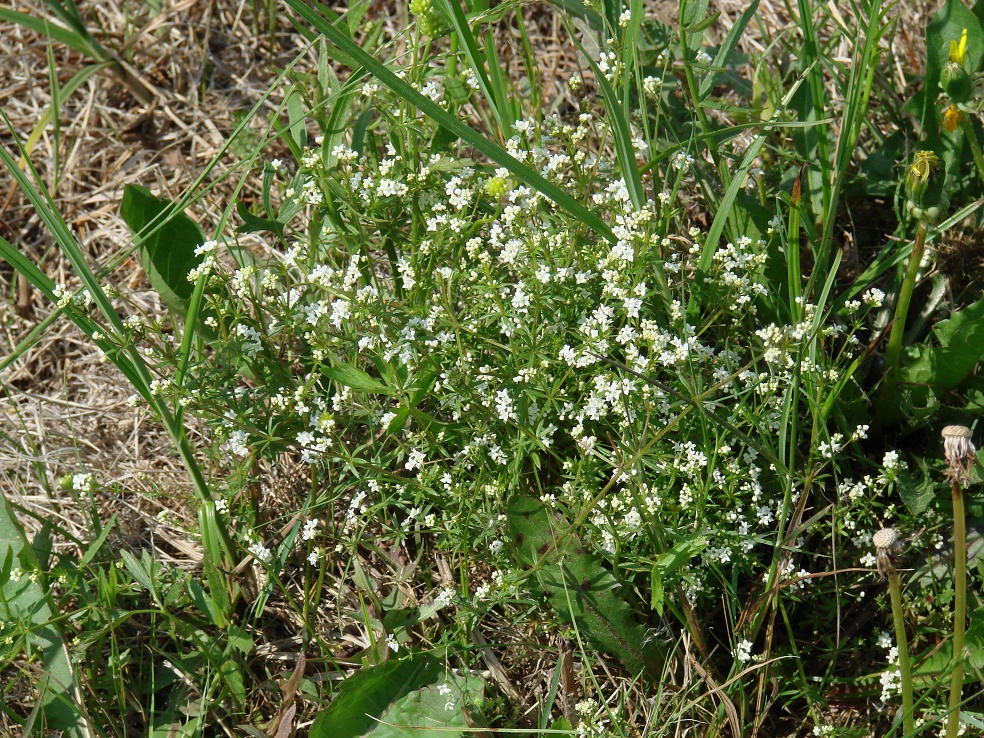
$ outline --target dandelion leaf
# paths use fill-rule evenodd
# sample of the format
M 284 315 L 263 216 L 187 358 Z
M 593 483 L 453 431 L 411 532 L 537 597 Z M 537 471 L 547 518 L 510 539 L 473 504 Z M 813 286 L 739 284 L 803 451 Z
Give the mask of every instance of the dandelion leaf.
M 484 683 L 480 678 L 471 675 L 459 676 L 447 673 L 434 682 L 412 691 L 394 702 L 381 716 L 378 725 L 368 734 L 374 738 L 455 738 L 474 734 L 474 729 L 483 723 L 474 706 L 483 699 Z
M 599 557 L 582 551 L 579 541 L 564 519 L 554 516 L 537 500 L 527 497 L 515 497 L 509 505 L 508 520 L 516 554 L 522 564 L 531 568 L 555 612 L 565 621 L 574 624 L 597 650 L 613 654 L 629 670 L 636 673 L 644 671 L 652 677 L 659 677 L 666 657 L 666 644 L 653 638 L 651 633 L 637 618 L 636 612 L 619 592 L 620 584 Z
M 443 672 L 443 667 L 421 654 L 407 659 L 393 660 L 374 666 L 363 668 L 341 683 L 338 695 L 329 707 L 317 717 L 310 731 L 311 738 L 354 738 L 368 734 L 379 725 L 378 721 L 391 705 L 414 691 L 437 682 Z

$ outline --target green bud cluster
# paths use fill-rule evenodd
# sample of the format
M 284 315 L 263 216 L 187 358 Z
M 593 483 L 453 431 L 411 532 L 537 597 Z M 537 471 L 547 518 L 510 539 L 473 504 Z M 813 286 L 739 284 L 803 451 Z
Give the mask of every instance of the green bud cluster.
M 415 16 L 420 31 L 425 37 L 432 38 L 442 35 L 446 30 L 446 24 L 441 14 L 433 5 L 433 0 L 411 0 L 409 7 L 411 13 Z

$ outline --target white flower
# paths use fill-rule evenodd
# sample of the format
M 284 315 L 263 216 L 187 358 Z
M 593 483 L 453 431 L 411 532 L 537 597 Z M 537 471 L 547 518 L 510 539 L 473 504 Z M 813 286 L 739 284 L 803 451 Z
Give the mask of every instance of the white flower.
M 211 253 L 215 250 L 217 246 L 217 242 L 214 240 L 209 240 L 204 243 L 196 248 L 194 252 L 196 256 L 200 256 Z
M 394 634 L 390 633 L 387 637 L 386 641 L 386 645 L 395 653 L 399 652 L 400 645 L 397 641 Z
M 879 289 L 875 288 L 871 288 L 862 295 L 862 301 L 870 307 L 875 308 L 881 307 L 884 301 L 885 293 Z
M 750 641 L 744 639 L 735 647 L 734 655 L 736 660 L 743 664 L 751 660 L 751 649 L 753 645 Z
M 435 600 L 435 605 L 440 609 L 448 608 L 452 603 L 455 592 L 450 588 L 443 588 Z
M 95 487 L 95 479 L 93 475 L 88 473 L 79 473 L 72 476 L 72 489 L 79 491 L 89 491 Z
M 414 449 L 409 455 L 404 467 L 409 471 L 412 471 L 423 466 L 426 460 L 426 457 L 424 453 L 418 449 Z
M 258 560 L 265 564 L 269 563 L 272 559 L 272 553 L 270 549 L 265 546 L 260 542 L 257 542 L 249 546 L 249 552 Z
M 320 521 L 312 519 L 305 522 L 301 535 L 303 540 L 308 541 L 312 540 L 317 535 L 317 531 Z

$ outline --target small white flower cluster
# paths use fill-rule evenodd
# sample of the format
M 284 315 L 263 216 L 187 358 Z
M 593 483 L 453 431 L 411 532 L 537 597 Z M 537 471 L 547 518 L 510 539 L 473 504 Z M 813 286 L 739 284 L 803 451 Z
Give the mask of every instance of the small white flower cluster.
M 743 639 L 736 644 L 733 653 L 735 658 L 740 664 L 745 664 L 752 660 L 752 651 L 753 643 L 746 639 Z
M 827 387 L 860 351 L 815 306 L 801 299 L 794 321 L 766 325 L 755 316 L 766 297 L 765 264 L 776 243 L 747 235 L 715 249 L 705 285 L 710 297 L 695 315 L 689 308 L 705 236 L 683 222 L 668 190 L 696 161 L 684 150 L 645 183 L 654 199 L 638 203 L 616 165 L 585 143 L 608 135 L 605 121 L 584 113 L 573 122 L 518 120 L 506 145 L 510 153 L 598 214 L 610 228 L 611 239 L 602 239 L 504 170 L 464 158 L 465 150 L 405 157 L 395 128 L 378 148 L 337 141 L 308 149 L 281 195 L 298 213 L 288 229 L 288 247 L 269 262 L 210 266 L 205 298 L 218 338 L 209 346 L 213 357 L 188 373 L 181 388 L 184 406 L 215 423 L 232 467 L 289 453 L 331 481 L 340 501 L 346 537 L 380 524 L 396 537 L 424 531 L 500 555 L 508 551 L 500 515 L 510 498 L 536 481 L 536 496 L 557 515 L 575 514 L 591 503 L 584 539 L 597 553 L 649 558 L 661 554 L 653 542 L 705 535 L 707 543 L 679 575 L 688 594 L 700 597 L 710 576 L 758 575 L 772 548 L 757 544 L 771 535 L 783 510 L 783 479 L 745 440 L 780 430 L 788 393 L 805 376 Z M 814 453 L 835 467 L 848 444 L 862 435 L 822 431 Z M 310 518 L 300 530 L 297 552 L 314 565 L 322 561 L 317 522 Z M 473 601 L 484 602 L 510 593 L 510 571 L 473 588 Z M 681 398 L 695 398 L 743 435 L 708 430 L 708 421 Z M 789 590 L 808 586 L 807 560 L 780 572 Z M 835 366 L 810 359 L 823 342 L 844 347 Z M 446 97 L 440 78 L 429 78 L 420 90 L 436 101 Z M 153 387 L 156 397 L 178 392 L 165 376 Z M 173 347 L 154 345 L 148 350 L 164 365 Z M 847 492 L 848 507 L 867 505 L 867 493 Z M 616 75 L 618 58 L 605 51 L 607 71 Z M 216 245 L 198 247 L 206 261 L 214 256 Z M 658 94 L 659 79 L 646 80 L 647 93 Z M 308 227 L 316 214 L 321 231 L 313 237 Z
M 880 698 L 882 702 L 888 702 L 901 693 L 901 671 L 898 666 L 899 660 L 897 646 L 893 645 L 891 638 L 888 634 L 883 632 L 878 636 L 877 645 L 881 648 L 887 648 L 886 660 L 888 664 L 887 668 L 883 670 L 879 678 L 882 688 Z

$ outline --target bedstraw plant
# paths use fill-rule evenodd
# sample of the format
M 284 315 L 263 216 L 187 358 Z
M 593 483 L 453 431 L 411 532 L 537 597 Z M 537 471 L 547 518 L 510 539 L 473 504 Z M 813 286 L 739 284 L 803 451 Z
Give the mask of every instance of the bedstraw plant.
M 916 219 L 915 245 L 901 280 L 889 279 L 897 254 L 846 269 L 837 220 L 866 134 L 875 70 L 894 26 L 880 2 L 856 8 L 863 38 L 853 63 L 828 84 L 815 7 L 797 4 L 803 54 L 770 84 L 768 107 L 756 110 L 716 96 L 723 80 L 739 76 L 738 46 L 758 7 L 753 3 L 714 48 L 703 37 L 714 24 L 705 3 L 683 2 L 675 34 L 645 15 L 642 3 L 567 6 L 583 69 L 570 77 L 571 105 L 549 109 L 537 93 L 525 97 L 499 54 L 497 33 L 515 26 L 527 84 L 536 66 L 519 7 L 413 0 L 409 27 L 357 44 L 359 21 L 291 0 L 297 26 L 318 40 L 284 77 L 295 83 L 266 133 L 289 153 L 267 162 L 258 149 L 242 168 L 264 182 L 257 204 L 231 203 L 210 240 L 174 205 L 131 186 L 123 207 L 152 283 L 171 312 L 166 322 L 142 315 L 121 286 L 98 280 L 35 178 L 19 175 L 82 281 L 56 286 L 10 244 L 0 240 L 1 253 L 89 335 L 135 386 L 134 405 L 164 422 L 201 498 L 188 502 L 204 554 L 201 580 L 127 551 L 119 567 L 92 548 L 58 603 L 111 632 L 116 608 L 148 626 L 164 666 L 114 652 L 117 723 L 207 736 L 214 727 L 280 737 L 302 724 L 312 737 L 385 733 L 386 723 L 462 735 L 482 727 L 562 730 L 577 735 L 666 735 L 697 725 L 701 735 L 831 735 L 835 687 L 875 688 L 867 647 L 891 642 L 862 628 L 874 568 L 888 576 L 900 671 L 884 670 L 882 702 L 900 701 L 905 735 L 938 717 L 927 703 L 913 704 L 913 681 L 944 615 L 930 583 L 920 601 L 919 653 L 909 656 L 893 527 L 924 520 L 920 542 L 936 541 L 943 522 L 936 503 L 923 494 L 933 472 L 914 452 L 896 449 L 896 396 L 907 392 L 906 321 L 928 242 L 939 236 L 947 185 L 937 154 L 925 149 L 908 166 L 897 237 Z M 962 529 L 958 529 L 950 725 L 960 716 L 966 580 Z M 524 659 L 506 646 L 510 638 L 557 665 L 540 693 L 517 684 Z M 279 669 L 263 644 L 271 616 L 301 657 L 269 697 Z M 80 670 L 95 676 L 109 644 L 76 652 Z M 961 444 L 956 469 L 969 465 L 968 433 L 947 441 Z M 184 425 L 194 419 L 204 441 L 193 449 Z M 958 477 L 953 476 L 954 521 L 963 520 Z M 883 363 L 879 341 L 888 315 L 894 315 Z M 888 728 L 873 711 L 856 720 Z M 25 635 L 13 656 L 28 659 Z M 86 595 L 90 575 L 102 594 Z

